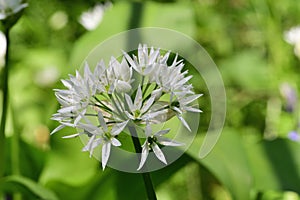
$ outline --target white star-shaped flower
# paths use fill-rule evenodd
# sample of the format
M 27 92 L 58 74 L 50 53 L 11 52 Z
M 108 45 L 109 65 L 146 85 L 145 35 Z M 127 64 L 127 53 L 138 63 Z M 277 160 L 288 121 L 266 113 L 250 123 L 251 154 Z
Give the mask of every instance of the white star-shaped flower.
M 102 144 L 102 166 L 103 170 L 104 170 L 109 158 L 110 154 L 111 147 L 112 145 L 117 147 L 121 146 L 121 142 L 115 137 L 118 135 L 123 131 L 126 126 L 128 122 L 128 120 L 123 122 L 115 123 L 110 130 L 108 127 L 101 112 L 98 112 L 98 119 L 100 123 L 100 127 L 94 125 L 86 119 L 86 121 L 89 123 L 85 124 L 79 124 L 79 126 L 77 126 L 92 135 L 91 136 L 88 142 L 84 148 L 81 150 L 85 151 L 89 151 L 90 153 L 90 157 L 92 156 L 94 148 Z
M 154 134 L 152 132 L 151 126 L 148 124 L 147 123 L 145 130 L 146 139 L 143 145 L 142 144 L 142 149 L 141 158 L 139 166 L 137 170 L 140 170 L 144 165 L 149 154 L 150 150 L 152 150 L 157 158 L 162 162 L 165 164 L 167 164 L 166 158 L 165 157 L 163 153 L 158 144 L 166 146 L 180 146 L 184 144 L 182 144 L 165 137 L 162 136 L 166 134 L 170 131 L 170 129 L 162 130 L 159 131 Z

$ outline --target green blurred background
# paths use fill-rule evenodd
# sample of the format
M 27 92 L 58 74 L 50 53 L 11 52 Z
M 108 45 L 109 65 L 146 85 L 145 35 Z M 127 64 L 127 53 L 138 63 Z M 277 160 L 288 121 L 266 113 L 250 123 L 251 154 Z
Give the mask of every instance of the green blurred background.
M 225 125 L 220 139 L 211 153 L 205 159 L 199 159 L 198 155 L 204 133 L 209 123 L 210 101 L 205 96 L 198 102 L 203 112 L 197 137 L 190 149 L 177 161 L 164 169 L 152 173 L 158 199 L 167 200 L 185 199 L 190 200 L 212 199 L 223 200 L 273 200 L 278 199 L 293 200 L 300 199 L 300 153 L 299 102 L 297 98 L 300 83 L 299 40 L 296 32 L 287 32 L 300 23 L 300 3 L 296 0 L 208 0 L 148 1 L 144 2 L 115 0 L 111 2 L 103 2 L 95 0 L 28 0 L 29 5 L 21 18 L 11 31 L 11 63 L 9 89 L 10 97 L 7 131 L 7 175 L 19 174 L 30 179 L 30 183 L 17 180 L 0 183 L 0 189 L 21 193 L 24 199 L 65 199 L 69 200 L 94 199 L 147 199 L 141 175 L 124 173 L 111 169 L 101 170 L 99 162 L 81 151 L 82 144 L 78 138 L 65 140 L 60 137 L 75 131 L 71 129 L 64 130 L 50 137 L 49 134 L 58 124 L 50 120 L 51 115 L 56 112 L 58 105 L 53 92 L 53 88 L 63 88 L 59 80 L 67 77 L 80 67 L 83 60 L 92 49 L 102 41 L 122 31 L 138 27 L 160 27 L 173 29 L 188 35 L 193 38 L 205 48 L 217 65 L 223 77 L 227 95 L 227 113 Z M 99 4 L 98 17 L 101 21 L 88 25 L 79 20 L 82 13 L 92 9 Z M 22 138 L 16 146 L 12 137 L 17 134 Z M 203 92 L 201 86 L 195 85 L 196 91 Z M 0 58 L 0 66 L 3 66 L 3 58 Z M 1 81 L 3 68 L 1 67 Z

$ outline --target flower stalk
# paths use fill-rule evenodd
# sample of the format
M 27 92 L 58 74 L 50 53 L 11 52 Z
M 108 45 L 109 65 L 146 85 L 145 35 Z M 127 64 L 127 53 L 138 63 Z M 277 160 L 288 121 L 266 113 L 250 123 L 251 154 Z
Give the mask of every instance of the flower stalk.
M 153 184 L 151 179 L 150 174 L 149 172 L 143 172 L 142 175 L 146 190 L 147 196 L 149 200 L 155 200 L 157 199 Z M 135 150 L 138 155 L 140 155 L 142 152 L 141 144 L 138 137 L 135 127 L 131 125 L 129 125 L 128 128 L 130 132 L 131 136 L 134 146 Z
M 3 71 L 2 93 L 3 98 L 2 105 L 2 112 L 0 130 L 0 178 L 3 178 L 5 174 L 5 162 L 6 164 L 5 157 L 6 152 L 5 145 L 6 147 L 5 134 L 5 129 L 7 116 L 8 100 L 8 87 L 9 67 L 9 53 L 10 41 L 9 34 L 10 30 L 11 29 L 7 28 L 3 31 L 6 37 L 7 44 L 6 46 L 5 63 Z

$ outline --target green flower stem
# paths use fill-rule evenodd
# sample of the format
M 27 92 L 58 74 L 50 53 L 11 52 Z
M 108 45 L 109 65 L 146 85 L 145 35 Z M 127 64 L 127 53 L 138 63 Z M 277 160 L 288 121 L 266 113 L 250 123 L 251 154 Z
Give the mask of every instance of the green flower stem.
M 6 28 L 4 32 L 6 37 L 7 43 L 6 53 L 5 58 L 5 64 L 3 73 L 2 92 L 3 99 L 2 104 L 2 112 L 0 130 L 0 179 L 4 177 L 5 169 L 5 162 L 6 164 L 5 155 L 5 128 L 7 115 L 8 101 L 8 86 L 9 66 L 9 48 L 10 44 L 9 35 L 9 28 Z M 0 195 L 0 200 L 1 198 L 1 193 Z
M 142 172 L 143 179 L 145 186 L 147 194 L 149 200 L 157 200 L 156 194 L 154 188 L 149 172 L 144 172 L 143 174 Z M 142 152 L 142 148 L 138 137 L 137 134 L 136 130 L 134 126 L 130 125 L 128 128 L 131 134 L 131 137 L 133 141 L 136 153 L 140 153 L 139 154 Z

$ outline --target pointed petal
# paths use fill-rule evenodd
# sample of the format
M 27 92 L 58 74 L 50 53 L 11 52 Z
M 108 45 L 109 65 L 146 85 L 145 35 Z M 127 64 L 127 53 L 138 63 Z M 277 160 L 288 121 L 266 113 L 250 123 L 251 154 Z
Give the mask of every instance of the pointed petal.
M 60 81 L 64 84 L 63 85 L 69 89 L 73 88 L 72 87 L 72 85 L 70 81 L 68 80 L 62 80 Z
M 124 92 L 129 92 L 131 89 L 131 85 L 127 82 L 120 80 L 118 80 L 116 84 L 116 88 L 117 92 L 121 93 Z
M 74 134 L 61 137 L 65 139 L 68 138 L 72 138 L 76 137 L 80 135 L 80 133 L 78 133 Z
M 151 94 L 151 96 L 154 96 L 156 100 L 160 98 L 162 94 L 162 88 L 158 88 L 160 89 L 153 90 Z
M 182 99 L 179 101 L 182 103 L 185 105 L 186 105 L 192 102 L 202 96 L 202 94 L 194 94 L 196 95 L 192 95 Z
M 104 143 L 102 147 L 102 169 L 104 170 L 109 158 L 110 154 L 111 147 L 111 143 L 109 142 L 105 143 Z
M 178 118 L 185 127 L 191 132 L 191 130 L 188 124 L 185 120 L 181 115 L 177 115 Z
M 182 110 L 181 109 L 177 107 L 173 107 L 172 109 L 177 112 L 177 113 L 182 114 Z
M 142 113 L 145 113 L 147 110 L 148 112 L 148 110 L 152 105 L 156 97 L 154 96 L 153 96 L 149 98 L 144 104 L 141 110 Z
M 153 143 L 152 145 L 152 149 L 157 158 L 165 164 L 167 164 L 167 162 L 163 153 L 159 147 L 156 143 Z
M 139 84 L 137 91 L 134 102 L 134 105 L 135 109 L 141 109 L 142 105 L 142 92 L 141 87 Z
M 169 139 L 170 138 L 160 137 L 158 135 L 157 140 L 157 141 L 161 144 L 165 146 L 181 146 L 185 144 L 181 143 L 180 143 L 176 141 Z
M 87 62 L 85 62 L 84 73 L 84 77 L 86 82 L 88 80 L 92 74 L 90 70 L 89 66 Z
M 87 145 L 83 147 L 82 151 L 90 151 L 90 157 L 91 157 L 93 152 L 92 151 L 92 145 L 96 136 L 97 135 L 92 135 L 89 140 L 87 144 L 85 144 Z
M 197 108 L 192 107 L 188 106 L 190 107 L 183 107 L 184 110 L 192 112 L 200 113 L 204 112 L 203 111 Z
M 125 98 L 130 111 L 133 111 L 134 109 L 133 103 L 130 96 L 129 95 L 125 93 Z
M 151 124 L 147 124 L 145 130 L 145 134 L 148 138 L 149 137 L 152 135 L 152 129 L 150 125 Z
M 136 64 L 132 58 L 125 52 L 123 50 L 123 54 L 128 62 L 129 62 L 130 66 L 134 68 L 136 71 L 140 73 L 140 71 L 136 65 Z
M 115 136 L 116 135 L 117 135 L 123 131 L 129 121 L 128 119 L 127 121 L 120 123 L 116 123 L 118 124 L 114 125 L 111 131 L 111 135 Z
M 170 130 L 171 129 L 167 129 L 165 130 L 161 130 L 156 133 L 155 132 L 155 136 L 159 136 L 167 134 Z
M 143 146 L 142 145 L 142 150 L 140 163 L 138 169 L 136 170 L 140 170 L 143 166 L 146 161 L 147 158 L 149 154 L 149 150 L 148 147 L 147 142 L 146 140 Z
M 104 131 L 107 131 L 108 129 L 105 121 L 103 116 L 101 112 L 98 112 L 98 120 L 100 124 Z
M 58 110 L 57 112 L 62 113 L 69 113 L 75 110 L 76 108 L 76 106 L 67 106 L 69 107 L 64 107 Z
M 179 86 L 186 84 L 184 83 L 188 82 L 192 77 L 192 75 L 189 76 L 184 78 L 179 81 L 174 85 Z
M 54 129 L 50 134 L 51 135 L 52 135 L 60 130 L 65 127 L 67 126 L 64 125 L 60 125 Z
M 121 146 L 121 142 L 117 139 L 116 138 L 112 138 L 111 141 L 111 142 L 113 146 L 118 146 L 116 147 Z

